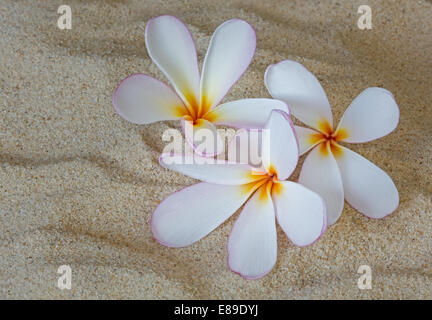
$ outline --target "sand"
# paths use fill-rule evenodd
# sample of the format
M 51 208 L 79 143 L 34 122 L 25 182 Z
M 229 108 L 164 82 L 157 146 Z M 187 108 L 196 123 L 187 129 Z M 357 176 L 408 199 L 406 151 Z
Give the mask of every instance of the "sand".
M 242 299 L 385 299 L 432 298 L 432 162 L 432 6 L 430 1 L 200 1 L 26 1 L 2 0 L 0 6 L 0 182 L 0 298 L 123 299 L 129 298 Z M 317 76 L 327 93 L 337 121 L 354 97 L 368 86 L 382 86 L 392 91 L 400 107 L 400 124 L 393 133 L 381 139 L 352 148 L 385 170 L 393 179 L 400 193 L 400 206 L 394 214 L 382 220 L 369 220 L 346 204 L 341 218 L 313 247 L 295 248 L 278 227 L 278 261 L 272 272 L 261 280 L 247 281 L 228 270 L 226 246 L 228 236 L 238 213 L 204 239 L 187 248 L 171 249 L 160 245 L 152 237 L 149 225 L 150 215 L 159 202 L 172 192 L 194 183 L 193 179 L 160 168 L 156 159 L 165 145 L 160 136 L 168 128 L 178 128 L 178 122 L 166 122 L 143 126 L 130 124 L 117 115 L 111 103 L 112 93 L 121 79 L 130 74 L 140 72 L 165 80 L 146 52 L 143 27 L 150 18 L 162 14 L 174 14 L 188 25 L 196 41 L 199 59 L 203 59 L 211 34 L 218 25 L 233 17 L 247 20 L 257 31 L 257 50 L 251 66 L 226 97 L 225 101 L 249 97 L 269 97 L 263 82 L 264 71 L 269 64 L 285 59 L 293 59 L 303 64 Z M 366 2 L 372 7 L 373 30 L 359 30 L 357 8 Z M 59 30 L 57 7 L 62 4 L 70 5 L 73 13 L 72 30 Z M 357 287 L 358 267 L 367 264 L 372 268 L 372 290 L 361 290 Z M 72 290 L 59 290 L 57 268 L 65 264 L 72 267 Z

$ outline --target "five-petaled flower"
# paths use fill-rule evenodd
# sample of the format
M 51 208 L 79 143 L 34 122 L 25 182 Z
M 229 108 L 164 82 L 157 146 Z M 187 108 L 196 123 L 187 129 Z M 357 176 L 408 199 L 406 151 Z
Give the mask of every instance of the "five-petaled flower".
M 293 125 L 286 112 L 278 110 L 271 112 L 264 129 L 268 132 L 270 138 L 262 140 L 262 161 L 263 165 L 258 169 L 246 164 L 220 160 L 216 163 L 207 164 L 208 161 L 189 161 L 188 156 L 167 154 L 160 157 L 160 164 L 165 167 L 203 181 L 168 196 L 154 211 L 151 223 L 153 235 L 161 244 L 172 247 L 182 247 L 187 246 L 201 239 L 226 220 L 247 201 L 232 229 L 228 242 L 228 261 L 230 269 L 248 279 L 260 278 L 269 272 L 274 266 L 277 256 L 277 243 L 275 215 L 280 226 L 293 243 L 299 246 L 306 246 L 316 241 L 325 230 L 327 223 L 324 201 L 319 195 L 300 184 L 286 180 L 292 173 L 298 162 L 299 148 Z
M 272 109 L 279 109 L 288 112 L 286 105 L 282 102 L 272 99 L 245 99 L 219 104 L 232 85 L 238 80 L 248 67 L 253 57 L 256 45 L 256 37 L 253 29 L 247 22 L 237 19 L 229 20 L 218 27 L 212 37 L 205 57 L 201 77 L 194 42 L 188 29 L 180 20 L 172 16 L 166 15 L 151 19 L 146 25 L 145 34 L 146 47 L 151 58 L 173 85 L 175 92 L 165 84 L 145 74 L 134 74 L 121 81 L 113 96 L 113 104 L 118 113 L 128 121 L 138 124 L 146 124 L 158 121 L 181 119 L 187 141 L 199 155 L 211 156 L 219 153 L 223 150 L 224 144 L 217 132 L 215 125 L 221 124 L 238 128 L 262 128 Z M 195 134 L 200 128 L 211 133 L 211 138 L 203 141 L 201 136 Z
M 328 224 L 332 224 L 337 221 L 342 212 L 345 198 L 355 209 L 371 218 L 382 218 L 393 212 L 398 207 L 399 199 L 398 192 L 391 178 L 381 169 L 363 157 L 340 144 L 340 142 L 355 143 L 362 143 L 377 139 L 388 134 L 396 128 L 399 118 L 399 110 L 392 94 L 385 89 L 373 87 L 365 90 L 355 98 L 342 117 L 338 126 L 334 130 L 331 109 L 326 95 L 318 80 L 303 66 L 296 62 L 288 60 L 269 66 L 265 74 L 265 83 L 272 96 L 287 103 L 293 115 L 301 121 L 313 129 L 295 126 L 300 146 L 300 155 L 312 149 L 306 158 L 302 167 L 299 179 L 300 183 L 315 191 L 325 199 L 327 207 Z

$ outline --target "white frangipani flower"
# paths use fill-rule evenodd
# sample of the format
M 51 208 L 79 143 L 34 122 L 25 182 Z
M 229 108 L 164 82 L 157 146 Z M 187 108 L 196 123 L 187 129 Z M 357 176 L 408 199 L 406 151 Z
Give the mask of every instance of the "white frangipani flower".
M 264 130 L 270 134 L 269 139 L 264 140 L 262 148 L 267 151 L 262 154 L 263 168 L 259 170 L 247 164 L 234 163 L 222 160 L 212 164 L 202 160 L 192 161 L 183 155 L 161 155 L 160 162 L 162 166 L 203 181 L 168 196 L 154 211 L 151 222 L 153 235 L 161 244 L 172 247 L 182 247 L 190 245 L 204 237 L 227 219 L 246 202 L 246 203 L 233 227 L 228 243 L 228 263 L 231 270 L 249 279 L 261 278 L 272 269 L 277 259 L 277 244 L 275 216 L 283 230 L 295 245 L 302 246 L 310 245 L 322 235 L 326 227 L 325 203 L 319 195 L 300 184 L 286 180 L 296 167 L 298 159 L 298 144 L 292 123 L 287 114 L 279 110 L 271 112 Z
M 345 198 L 350 205 L 363 214 L 371 218 L 382 218 L 395 211 L 398 206 L 399 198 L 398 192 L 391 178 L 381 169 L 363 157 L 340 144 L 340 142 L 355 143 L 362 143 L 377 139 L 388 134 L 396 128 L 399 118 L 399 110 L 393 96 L 388 90 L 374 87 L 365 90 L 357 96 L 346 110 L 338 126 L 334 129 L 331 109 L 326 95 L 318 80 L 302 65 L 294 61 L 287 60 L 268 67 L 265 74 L 265 83 L 271 95 L 275 98 L 286 102 L 293 115 L 313 129 L 295 126 L 300 146 L 300 155 L 312 149 L 306 158 L 300 173 L 299 182 L 320 194 L 326 200 L 328 224 L 334 224 L 341 215 Z
M 256 45 L 256 36 L 252 27 L 244 21 L 237 19 L 227 21 L 218 27 L 212 37 L 204 61 L 202 75 L 200 75 L 194 41 L 187 27 L 176 17 L 165 15 L 151 19 L 146 25 L 145 34 L 146 47 L 151 58 L 173 85 L 175 91 L 160 81 L 144 74 L 134 74 L 121 81 L 113 96 L 113 104 L 118 113 L 125 119 L 135 124 L 147 124 L 159 121 L 181 119 L 185 133 L 186 139 L 198 154 L 209 156 L 220 153 L 225 145 L 217 133 L 215 125 L 225 125 L 238 128 L 248 128 L 263 127 L 272 109 L 278 109 L 288 112 L 287 106 L 283 102 L 272 99 L 246 99 L 220 104 L 219 103 L 231 87 L 247 69 L 253 57 Z M 193 133 L 200 129 L 206 129 L 213 134 L 214 139 L 208 139 L 204 142 Z M 188 131 L 185 126 L 194 128 Z

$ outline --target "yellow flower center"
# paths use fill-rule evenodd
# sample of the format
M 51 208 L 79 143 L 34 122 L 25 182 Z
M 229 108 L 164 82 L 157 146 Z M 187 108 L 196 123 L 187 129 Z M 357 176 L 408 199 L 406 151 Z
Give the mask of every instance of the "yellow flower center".
M 211 122 L 214 120 L 212 116 L 210 111 L 211 103 L 205 96 L 202 97 L 201 102 L 197 100 L 194 94 L 188 94 L 184 96 L 188 103 L 183 111 L 180 115 L 186 120 L 191 122 L 195 125 L 198 121 L 198 120 L 203 119 L 207 120 Z

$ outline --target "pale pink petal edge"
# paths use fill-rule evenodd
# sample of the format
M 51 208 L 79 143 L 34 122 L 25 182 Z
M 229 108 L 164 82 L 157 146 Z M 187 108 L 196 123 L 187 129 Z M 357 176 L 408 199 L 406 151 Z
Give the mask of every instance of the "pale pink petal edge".
M 237 77 L 233 83 L 220 98 L 219 100 L 214 102 L 211 108 L 212 109 L 219 105 L 220 103 L 227 94 L 231 89 L 239 80 L 247 70 L 249 67 L 254 57 L 256 49 L 256 41 L 257 37 L 256 36 L 256 32 L 252 25 L 246 21 L 238 18 L 233 18 L 221 24 L 221 25 L 228 22 L 235 21 L 240 21 L 244 22 L 249 25 L 252 30 L 254 34 L 254 43 L 253 54 L 248 63 L 248 67 Z M 210 46 L 210 42 L 208 47 L 209 48 Z
M 145 39 L 147 39 L 148 30 L 147 26 L 154 20 L 158 18 L 165 17 L 169 17 L 174 19 L 181 23 L 185 27 L 193 45 L 193 47 L 196 53 L 196 63 L 198 67 L 198 78 L 200 81 L 201 77 L 199 67 L 198 54 L 196 48 L 196 47 L 192 34 L 186 24 L 181 20 L 175 16 L 167 14 L 166 15 L 162 15 L 155 17 L 151 18 L 146 24 L 145 31 Z M 172 83 L 174 83 L 171 79 L 165 72 L 164 68 L 161 67 L 153 58 L 148 50 L 147 51 L 148 53 L 150 58 L 170 81 Z M 179 99 L 184 103 L 183 98 Z
M 167 244 L 160 240 L 155 236 L 154 227 L 154 220 L 153 222 L 154 217 L 154 213 L 157 209 L 162 203 L 165 199 L 159 202 L 159 203 L 155 208 L 152 213 L 150 220 L 150 224 L 151 230 L 152 235 L 155 240 L 155 241 L 164 246 L 171 248 L 182 248 L 190 246 L 192 244 L 184 246 L 179 246 L 171 245 Z M 195 185 L 196 184 L 191 184 L 193 185 L 187 186 L 179 190 L 173 192 L 169 194 L 164 198 L 166 198 L 172 195 L 173 194 L 180 192 Z M 205 237 L 204 235 L 203 239 Z M 200 240 L 196 241 L 197 242 Z
M 241 273 L 234 270 L 231 266 L 230 259 L 230 255 L 229 244 L 232 233 L 232 231 L 237 223 L 238 221 L 238 216 L 237 218 L 233 225 L 226 245 L 227 253 L 227 264 L 230 271 L 238 275 L 247 280 L 257 280 L 263 277 L 272 271 L 275 265 L 276 265 L 277 260 L 277 258 L 275 262 L 269 270 L 264 272 L 263 273 L 253 277 L 249 277 Z M 255 190 L 244 203 L 245 205 L 253 195 L 253 194 L 258 191 L 256 190 Z M 269 201 L 272 201 L 271 197 L 270 197 Z M 276 215 L 276 212 L 273 213 Z M 276 216 L 275 219 L 276 221 Z
M 295 241 L 292 240 L 284 230 L 279 222 L 277 213 L 275 212 L 276 214 L 276 218 L 280 227 L 283 231 L 284 233 L 295 246 L 300 247 L 307 247 L 312 245 L 318 241 L 322 236 L 325 232 L 328 226 L 327 221 L 326 204 L 323 198 L 320 195 L 321 200 L 323 204 L 324 211 L 323 218 L 323 226 L 319 235 L 315 240 L 308 244 L 302 245 L 296 244 Z M 275 211 L 276 211 L 276 207 L 275 206 Z M 299 182 L 294 182 L 297 183 Z
M 392 214 L 398 209 L 400 204 L 400 200 L 399 191 L 398 192 L 398 201 L 396 207 L 391 211 L 385 215 L 381 217 L 377 218 L 371 217 L 367 215 L 363 212 L 354 207 L 347 199 L 344 199 L 353 209 L 361 214 L 365 217 L 369 219 L 377 220 L 381 220 L 385 218 L 386 218 Z M 393 182 L 394 184 L 394 181 Z
M 118 84 L 113 94 L 112 101 L 112 103 L 116 112 L 125 120 L 129 122 L 131 122 L 127 119 L 126 119 L 120 111 L 115 102 L 115 99 L 117 95 L 118 91 L 123 83 L 124 82 L 129 79 L 133 77 L 142 76 L 153 79 L 154 80 L 162 84 L 170 89 L 173 93 L 183 104 L 184 105 L 183 99 L 181 99 L 175 91 L 169 86 L 160 80 L 153 77 L 149 75 L 142 73 L 134 73 L 122 79 Z

